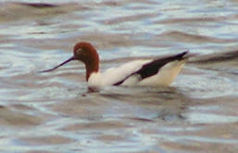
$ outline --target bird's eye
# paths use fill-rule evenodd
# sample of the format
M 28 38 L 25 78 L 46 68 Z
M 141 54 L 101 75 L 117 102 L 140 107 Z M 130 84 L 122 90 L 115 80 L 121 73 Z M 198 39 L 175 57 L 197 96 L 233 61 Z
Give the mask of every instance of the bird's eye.
M 81 48 L 77 50 L 76 49 L 76 54 L 79 54 L 77 55 L 82 54 L 83 54 L 83 50 Z

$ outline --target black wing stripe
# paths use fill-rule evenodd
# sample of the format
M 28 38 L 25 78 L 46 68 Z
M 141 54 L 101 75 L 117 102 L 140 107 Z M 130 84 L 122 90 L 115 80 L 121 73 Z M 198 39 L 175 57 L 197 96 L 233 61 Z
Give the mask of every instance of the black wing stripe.
M 179 60 L 179 61 L 184 59 L 184 55 L 185 55 L 189 52 L 184 52 L 179 54 L 178 54 L 174 56 L 167 57 L 159 59 L 157 59 L 153 61 L 150 63 L 144 65 L 141 69 L 136 72 L 135 73 L 140 75 L 142 80 L 146 78 L 154 75 L 165 65 L 170 62 L 177 60 Z
M 126 80 L 130 77 L 134 75 L 138 75 L 140 76 L 140 80 L 142 80 L 146 78 L 154 75 L 165 65 L 170 62 L 177 60 L 182 60 L 186 57 L 184 57 L 188 52 L 189 51 L 184 51 L 186 52 L 183 52 L 179 54 L 172 56 L 161 58 L 154 60 L 153 61 L 142 66 L 142 68 L 135 72 L 127 76 L 122 80 L 117 82 L 114 84 L 112 84 L 116 86 L 120 85 Z

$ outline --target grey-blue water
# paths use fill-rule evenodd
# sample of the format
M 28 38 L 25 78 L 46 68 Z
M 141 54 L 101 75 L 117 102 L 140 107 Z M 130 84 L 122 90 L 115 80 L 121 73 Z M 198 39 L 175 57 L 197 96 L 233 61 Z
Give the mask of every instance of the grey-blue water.
M 30 153 L 51 152 L 118 152 L 145 153 L 143 152 L 178 153 L 207 152 L 211 153 L 238 152 L 238 51 L 238 0 L 195 0 L 189 1 L 177 0 L 173 1 L 145 0 L 119 0 L 111 1 L 107 0 L 81 1 L 56 0 L 46 1 L 6 1 L 0 0 L 0 7 L 0 152 L 12 153 L 19 152 Z M 90 41 L 98 50 L 102 61 L 101 66 L 102 71 L 111 66 L 116 66 L 133 59 L 162 56 L 188 50 L 198 56 L 192 57 L 173 84 L 169 88 L 109 87 L 103 88 L 99 92 L 89 93 L 85 79 L 84 65 L 78 62 L 73 62 L 53 72 L 41 74 L 36 71 L 53 67 L 72 55 L 72 49 L 75 43 L 80 41 Z

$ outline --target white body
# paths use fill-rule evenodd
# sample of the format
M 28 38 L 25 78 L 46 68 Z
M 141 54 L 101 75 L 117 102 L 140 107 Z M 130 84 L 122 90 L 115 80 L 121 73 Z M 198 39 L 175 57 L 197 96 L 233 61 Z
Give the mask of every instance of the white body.
M 111 68 L 102 73 L 98 72 L 99 73 L 92 73 L 89 78 L 88 81 L 88 85 L 91 87 L 95 87 L 110 86 L 124 79 L 131 74 L 142 68 L 143 65 L 152 61 L 153 60 L 137 60 L 122 65 L 116 68 Z M 133 75 L 131 76 L 120 85 L 124 86 L 137 86 L 135 85 L 142 86 L 169 86 L 173 81 L 181 70 L 185 62 L 185 60 L 181 60 L 181 61 L 176 60 L 171 62 L 170 62 L 165 65 L 161 67 L 157 74 L 154 75 L 141 80 L 138 75 Z

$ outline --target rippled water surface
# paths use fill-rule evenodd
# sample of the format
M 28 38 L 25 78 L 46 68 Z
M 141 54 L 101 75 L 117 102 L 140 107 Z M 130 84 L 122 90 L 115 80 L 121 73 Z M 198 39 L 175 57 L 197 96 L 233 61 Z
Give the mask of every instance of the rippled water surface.
M 33 153 L 38 152 L 124 152 L 139 153 L 150 152 L 173 153 L 211 152 L 218 153 L 238 153 L 238 40 L 238 0 L 196 0 L 188 1 L 178 0 L 174 1 L 142 0 L 131 1 L 127 0 L 99 0 L 89 1 L 83 0 L 75 1 L 57 0 L 26 3 L 27 1 L 2 1 L 0 3 L 0 135 L 0 152 L 10 153 L 15 152 Z M 77 62 L 73 62 L 53 72 L 41 74 L 36 71 L 52 67 L 71 56 L 73 45 L 80 41 L 90 41 L 98 50 L 102 61 L 101 66 L 102 71 L 111 66 L 116 66 L 133 59 L 163 56 L 169 54 L 174 54 L 186 50 L 197 55 L 190 59 L 184 69 L 171 86 L 167 88 L 106 87 L 97 92 L 90 93 L 86 84 L 84 65 Z

